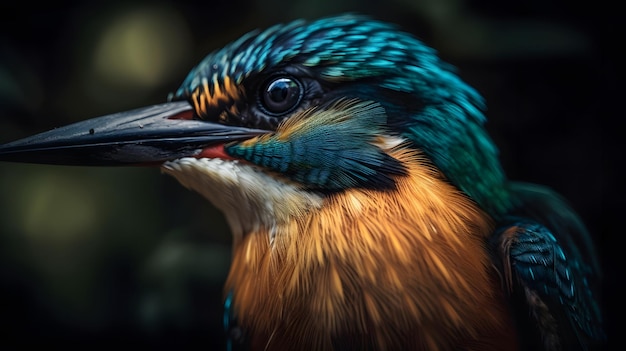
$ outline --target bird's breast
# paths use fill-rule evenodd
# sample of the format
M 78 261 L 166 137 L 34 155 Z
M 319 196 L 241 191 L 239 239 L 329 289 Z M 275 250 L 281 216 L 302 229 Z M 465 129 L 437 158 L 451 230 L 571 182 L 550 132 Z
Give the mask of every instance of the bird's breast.
M 493 228 L 489 217 L 462 193 L 445 181 L 439 172 L 413 151 L 397 151 L 393 156 L 410 166 L 408 175 L 398 178 L 396 190 L 381 191 L 354 189 L 328 196 L 321 207 L 273 229 L 275 240 L 271 243 L 266 229 L 247 234 L 235 248 L 232 265 L 226 288 L 234 292 L 233 305 L 241 325 L 250 332 L 253 342 L 267 349 L 291 349 L 297 344 L 299 349 L 357 349 L 364 348 L 389 349 L 456 349 L 470 345 L 499 349 L 513 337 L 505 327 L 507 318 L 501 293 L 484 246 L 484 240 Z

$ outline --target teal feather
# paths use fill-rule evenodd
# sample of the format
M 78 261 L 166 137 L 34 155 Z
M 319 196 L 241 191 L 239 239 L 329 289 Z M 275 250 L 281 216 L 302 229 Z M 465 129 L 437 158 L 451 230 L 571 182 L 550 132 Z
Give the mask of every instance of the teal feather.
M 307 123 L 298 124 L 299 129 L 286 131 L 287 137 L 282 136 L 280 128 L 276 134 L 258 140 L 253 143 L 237 143 L 226 146 L 225 151 L 231 155 L 287 175 L 299 182 L 313 188 L 334 191 L 358 186 L 382 188 L 391 187 L 394 183 L 390 175 L 404 174 L 404 167 L 375 144 L 376 138 L 384 134 L 383 125 L 386 120 L 385 111 L 380 105 L 372 103 L 341 101 L 333 106 L 323 111 L 310 110 L 291 117 L 291 122 L 306 119 Z M 308 117 L 315 114 L 314 118 Z

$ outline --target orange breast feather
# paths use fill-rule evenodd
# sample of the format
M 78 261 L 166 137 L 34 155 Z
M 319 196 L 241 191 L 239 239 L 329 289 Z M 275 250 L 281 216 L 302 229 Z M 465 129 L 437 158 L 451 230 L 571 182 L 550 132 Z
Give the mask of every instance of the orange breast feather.
M 484 241 L 493 229 L 491 219 L 463 194 L 444 180 L 441 173 L 414 151 L 397 150 L 391 155 L 408 165 L 409 175 L 398 178 L 397 189 L 390 191 L 354 189 L 329 196 L 321 209 L 303 214 L 287 224 L 274 229 L 275 240 L 270 244 L 269 228 L 245 235 L 235 248 L 233 262 L 226 289 L 235 291 L 233 303 L 239 322 L 251 335 L 253 345 L 267 350 L 302 349 L 330 349 L 337 344 L 348 349 L 425 350 L 471 349 L 486 350 L 513 350 L 514 336 L 497 275 L 491 265 Z

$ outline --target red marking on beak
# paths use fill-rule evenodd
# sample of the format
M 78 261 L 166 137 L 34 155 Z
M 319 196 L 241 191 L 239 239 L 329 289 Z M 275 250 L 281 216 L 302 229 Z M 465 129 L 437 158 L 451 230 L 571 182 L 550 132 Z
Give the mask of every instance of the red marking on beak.
M 175 120 L 173 119 L 182 120 L 193 120 L 194 118 L 194 114 L 193 110 L 186 110 L 168 117 L 168 119 Z

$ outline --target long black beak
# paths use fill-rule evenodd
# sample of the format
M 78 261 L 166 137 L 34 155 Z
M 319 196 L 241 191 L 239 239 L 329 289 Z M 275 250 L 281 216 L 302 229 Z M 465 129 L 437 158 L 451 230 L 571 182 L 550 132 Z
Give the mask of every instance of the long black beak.
M 242 140 L 266 133 L 267 131 L 225 125 L 199 120 L 189 119 L 192 115 L 192 108 L 185 100 L 146 107 L 91 119 L 55 129 L 9 143 L 0 146 L 0 161 L 48 164 L 104 166 L 138 164 L 159 164 L 165 161 L 199 154 L 204 148 L 233 141 Z

